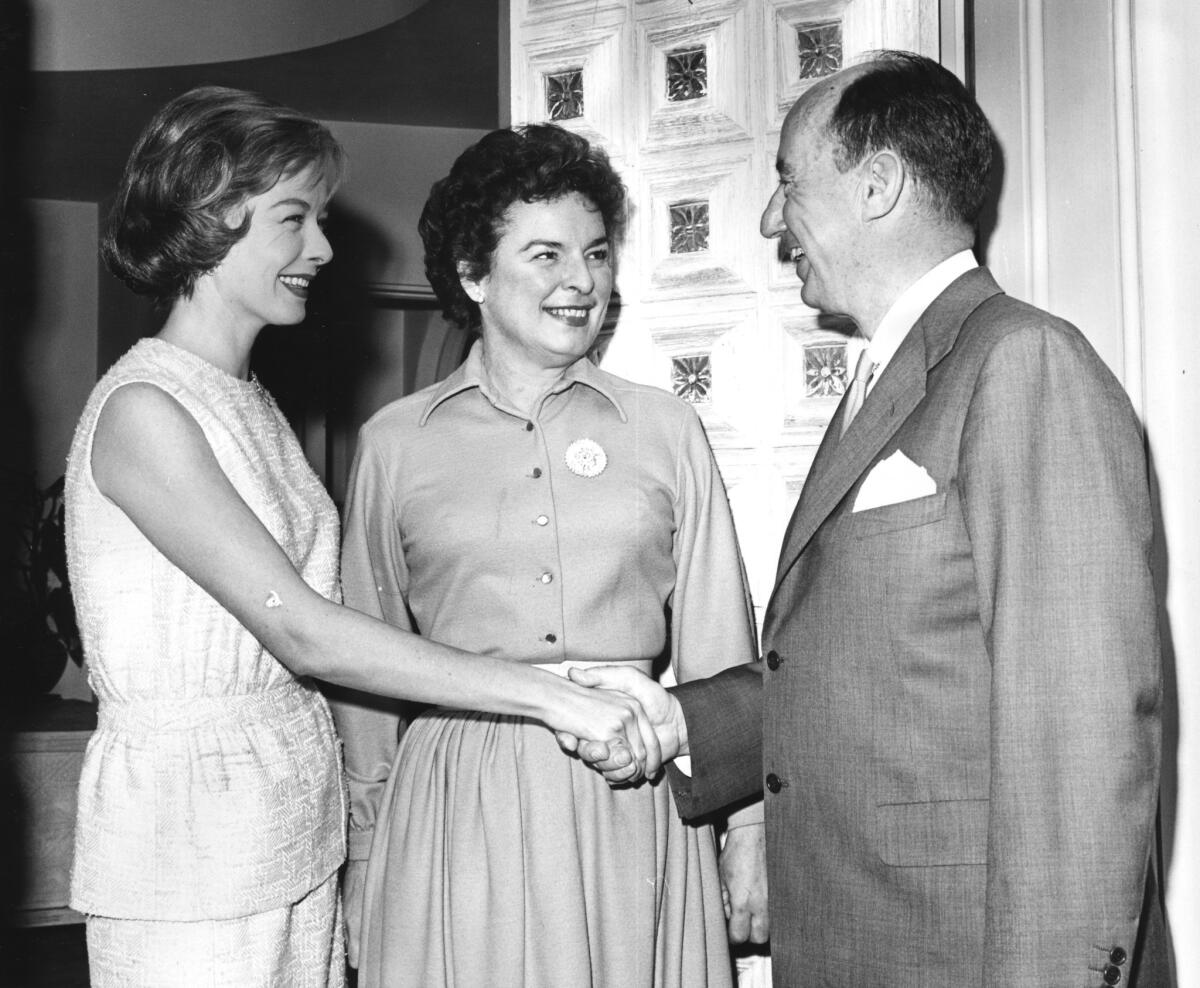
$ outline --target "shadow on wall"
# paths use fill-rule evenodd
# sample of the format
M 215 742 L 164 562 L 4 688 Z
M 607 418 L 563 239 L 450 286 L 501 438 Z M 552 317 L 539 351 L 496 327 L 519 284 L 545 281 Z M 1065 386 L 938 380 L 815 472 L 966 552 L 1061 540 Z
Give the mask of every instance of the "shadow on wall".
M 387 262 L 392 251 L 386 233 L 368 217 L 347 211 L 333 200 L 326 231 L 335 255 L 313 283 L 305 322 L 297 326 L 268 327 L 260 336 L 252 356 L 253 371 L 275 398 L 298 436 L 315 468 L 329 487 L 330 444 L 343 412 L 339 399 L 348 379 L 355 380 L 384 362 L 364 344 L 362 328 L 371 320 L 374 302 L 359 273 Z
M 1003 187 L 1005 172 L 1005 156 L 1003 148 L 997 140 L 994 147 L 993 165 L 989 179 L 987 195 L 978 222 L 975 250 L 977 259 L 981 265 L 986 267 L 988 263 L 988 246 L 999 224 L 999 210 L 1000 192 Z
M 1160 960 L 1166 967 L 1141 972 L 1139 984 L 1171 986 L 1176 984 L 1174 949 L 1172 943 L 1171 917 L 1167 916 L 1163 929 L 1160 916 L 1165 915 L 1165 889 L 1161 877 L 1169 873 L 1174 850 L 1177 806 L 1172 798 L 1163 799 L 1161 793 L 1174 794 L 1179 792 L 1178 752 L 1180 735 L 1180 721 L 1177 661 L 1167 600 L 1169 581 L 1169 555 L 1165 535 L 1159 484 L 1153 451 L 1153 436 L 1147 442 L 1154 536 L 1153 559 L 1155 596 L 1157 605 L 1163 680 L 1162 757 L 1157 845 L 1152 862 L 1155 880 L 1150 893 L 1159 897 L 1159 909 L 1148 914 L 1159 923 L 1159 929 L 1139 931 L 1139 938 L 1156 937 L 1166 944 L 1162 957 L 1149 957 L 1150 964 Z
M 433 298 L 397 297 L 365 283 L 362 273 L 397 268 L 394 245 L 398 240 L 365 213 L 340 205 L 335 198 L 327 230 L 335 257 L 314 282 L 306 321 L 298 327 L 268 327 L 257 344 L 253 356 L 254 371 L 274 396 L 295 430 L 309 458 L 335 501 L 341 504 L 359 427 L 381 406 L 441 379 L 462 361 L 470 342 L 467 334 L 445 322 Z
M 33 470 L 30 405 L 21 371 L 33 314 L 35 281 L 32 221 L 23 194 L 26 184 L 23 152 L 27 139 L 27 113 L 29 105 L 32 13 L 28 0 L 0 0 L 0 325 L 0 512 L 0 528 L 4 541 L 0 564 L 1 594 L 15 594 L 21 545 L 15 535 L 24 489 Z M 25 861 L 24 803 L 13 765 L 12 725 L 16 712 L 13 691 L 6 686 L 0 690 L 0 823 L 0 969 L 0 983 L 16 983 L 22 972 L 15 970 L 13 916 L 26 886 Z M 11 670 L 10 642 L 0 639 L 0 669 Z

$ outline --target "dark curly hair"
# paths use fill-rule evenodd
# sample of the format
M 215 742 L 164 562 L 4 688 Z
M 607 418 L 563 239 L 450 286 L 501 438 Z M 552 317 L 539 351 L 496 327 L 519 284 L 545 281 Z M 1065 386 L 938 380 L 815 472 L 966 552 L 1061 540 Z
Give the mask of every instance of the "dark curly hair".
M 846 85 L 825 127 L 836 145 L 835 162 L 843 173 L 877 151 L 888 148 L 899 154 L 914 175 L 917 192 L 930 208 L 949 220 L 974 226 L 987 193 L 987 183 L 994 153 L 995 137 L 984 113 L 959 79 L 937 62 L 911 52 L 881 51 L 872 53 L 863 63 L 866 70 Z
M 339 183 L 344 169 L 344 151 L 322 124 L 260 95 L 231 88 L 207 86 L 195 88 L 166 103 L 145 127 L 128 159 L 101 243 L 101 255 L 109 270 L 137 293 L 149 295 L 162 305 L 190 296 L 199 277 L 216 267 L 249 229 L 249 214 L 236 229 L 226 222 L 232 208 L 309 168 L 332 189 Z
M 505 212 L 515 202 L 549 202 L 571 193 L 579 193 L 601 213 L 609 240 L 615 248 L 623 236 L 626 219 L 626 189 L 604 151 L 570 131 L 547 123 L 491 131 L 459 156 L 446 177 L 434 183 L 418 224 L 425 251 L 425 272 L 449 320 L 469 330 L 480 326 L 480 307 L 466 295 L 460 281 L 460 266 L 472 280 L 490 273 L 492 257 L 502 233 Z

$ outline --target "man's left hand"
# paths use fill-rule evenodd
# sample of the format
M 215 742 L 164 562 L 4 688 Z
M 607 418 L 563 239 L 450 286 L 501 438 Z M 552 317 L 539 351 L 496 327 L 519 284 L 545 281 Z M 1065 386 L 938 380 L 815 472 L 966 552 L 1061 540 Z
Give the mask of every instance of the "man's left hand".
M 736 944 L 748 941 L 758 944 L 765 943 L 769 940 L 769 921 L 764 826 L 760 823 L 738 826 L 728 831 L 720 857 L 719 866 L 730 942 Z

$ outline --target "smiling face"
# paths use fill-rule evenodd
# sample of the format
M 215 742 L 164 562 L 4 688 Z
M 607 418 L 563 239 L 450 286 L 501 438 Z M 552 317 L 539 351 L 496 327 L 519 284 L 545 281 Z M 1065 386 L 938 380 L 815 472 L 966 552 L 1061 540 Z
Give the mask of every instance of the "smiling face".
M 332 249 L 322 229 L 330 193 L 323 179 L 318 179 L 310 169 L 280 180 L 270 190 L 248 199 L 230 220 L 235 226 L 250 212 L 249 229 L 210 274 L 213 287 L 233 322 L 255 332 L 265 325 L 286 325 L 300 323 L 305 316 L 310 283 L 322 266 L 332 258 Z
M 574 192 L 552 201 L 515 202 L 507 209 L 489 273 L 476 280 L 463 277 L 463 288 L 480 307 L 484 346 L 509 361 L 535 369 L 566 368 L 588 352 L 599 333 L 612 290 L 613 276 L 608 238 L 602 215 L 580 194 Z
M 858 199 L 861 175 L 856 167 L 841 174 L 834 163 L 834 147 L 822 128 L 846 80 L 841 78 L 824 87 L 808 91 L 789 112 L 782 129 L 777 164 L 779 183 L 761 216 L 760 233 L 767 238 L 782 237 L 796 265 L 797 276 L 804 282 L 801 295 L 805 304 L 829 313 L 854 314 L 854 286 L 860 276 L 857 235 L 861 229 Z

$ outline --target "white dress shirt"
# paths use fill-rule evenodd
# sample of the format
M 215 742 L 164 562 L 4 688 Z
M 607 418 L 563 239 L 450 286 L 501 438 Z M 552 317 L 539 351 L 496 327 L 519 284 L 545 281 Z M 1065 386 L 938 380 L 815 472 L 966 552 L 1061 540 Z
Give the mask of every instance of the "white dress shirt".
M 952 255 L 929 270 L 899 296 L 881 320 L 866 348 L 868 356 L 875 364 L 874 372 L 867 386 L 867 394 L 871 390 L 911 329 L 931 303 L 957 278 L 979 265 L 970 249 Z

